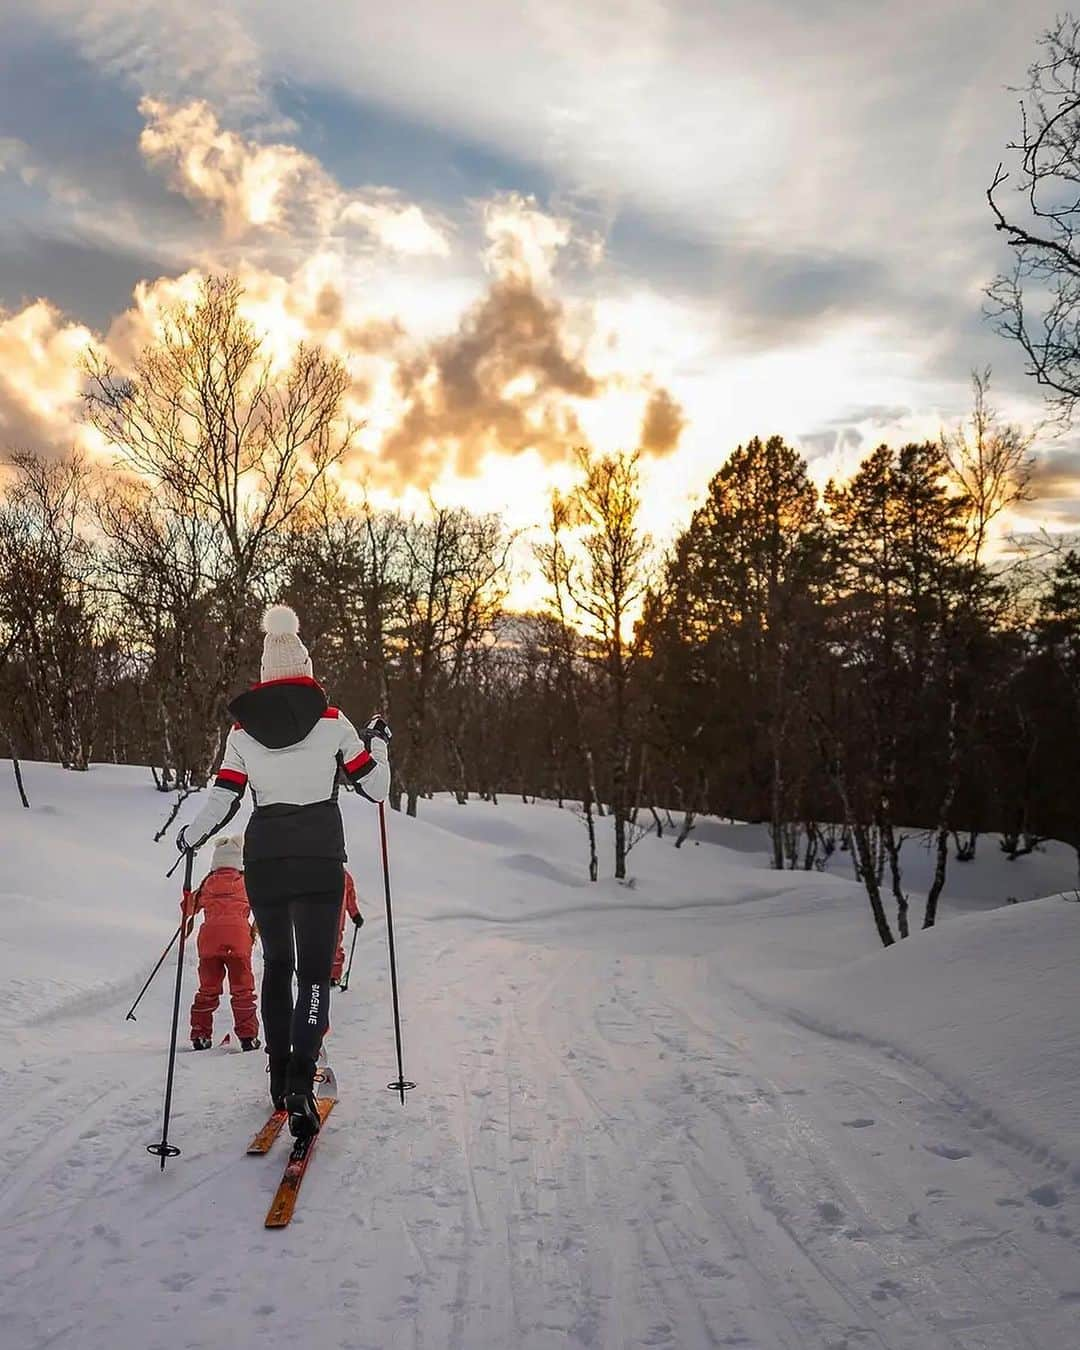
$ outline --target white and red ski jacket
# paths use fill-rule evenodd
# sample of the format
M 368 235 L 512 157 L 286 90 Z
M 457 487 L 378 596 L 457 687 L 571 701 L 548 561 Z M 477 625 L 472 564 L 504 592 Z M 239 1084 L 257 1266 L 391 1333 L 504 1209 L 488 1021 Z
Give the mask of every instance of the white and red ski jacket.
M 345 857 L 337 790 L 341 772 L 369 801 L 384 802 L 390 783 L 387 742 L 380 736 L 360 734 L 343 712 L 329 705 L 320 686 L 308 676 L 262 683 L 233 700 L 228 707 L 238 719 L 229 732 L 222 760 L 205 805 L 184 833 L 192 847 L 200 847 L 236 814 L 246 788 L 251 790 L 255 810 L 245 837 L 245 860 L 290 856 Z

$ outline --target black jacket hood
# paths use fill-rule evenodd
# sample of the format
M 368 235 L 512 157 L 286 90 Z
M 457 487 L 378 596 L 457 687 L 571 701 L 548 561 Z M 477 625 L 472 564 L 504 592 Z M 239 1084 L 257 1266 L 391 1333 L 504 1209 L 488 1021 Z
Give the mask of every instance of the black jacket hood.
M 298 743 L 307 737 L 327 709 L 328 703 L 324 691 L 313 678 L 302 677 L 267 682 L 257 685 L 233 699 L 227 707 L 245 731 L 267 748 L 278 749 Z

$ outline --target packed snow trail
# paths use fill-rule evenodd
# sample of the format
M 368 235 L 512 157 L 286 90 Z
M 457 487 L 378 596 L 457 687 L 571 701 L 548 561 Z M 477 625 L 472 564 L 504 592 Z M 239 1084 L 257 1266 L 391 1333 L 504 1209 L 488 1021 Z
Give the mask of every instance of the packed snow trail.
M 544 807 L 508 808 L 502 819 L 521 836 L 501 848 L 498 810 L 431 803 L 432 823 L 392 820 L 407 1073 L 420 1084 L 403 1109 L 385 1085 L 396 1073 L 376 870 L 366 871 L 367 914 L 349 993 L 334 997 L 330 1049 L 342 1090 L 288 1230 L 261 1227 L 286 1151 L 250 1159 L 242 1152 L 267 1111 L 261 1054 L 180 1052 L 171 1136 L 184 1151 L 163 1176 L 142 1148 L 158 1127 L 170 991 L 153 986 L 134 1025 L 122 1015 L 168 935 L 172 893 L 158 880 L 157 924 L 122 937 L 124 906 L 144 917 L 150 901 L 88 889 L 121 951 L 86 955 L 97 977 L 78 993 L 64 970 L 47 1003 L 29 1007 L 40 923 L 47 924 L 52 896 L 30 897 L 34 876 L 0 872 L 0 889 L 25 918 L 0 932 L 5 970 L 23 934 L 21 1007 L 7 1010 L 0 1143 L 6 1177 L 0 1192 L 0 1319 L 4 1343 L 30 1350 L 187 1350 L 194 1347 L 525 1347 L 755 1347 L 759 1350 L 938 1350 L 1068 1350 L 1080 1319 L 1080 1223 L 1076 1161 L 996 1129 L 993 1114 L 897 1052 L 825 1034 L 786 1014 L 780 979 L 748 982 L 750 942 L 784 944 L 794 906 L 826 893 L 828 878 L 790 878 L 742 868 L 723 849 L 643 855 L 642 874 L 672 873 L 660 905 L 620 888 L 574 889 L 535 864 L 561 841 L 568 855 L 580 827 Z M 841 950 L 862 909 L 833 924 L 825 899 L 795 959 L 815 962 L 819 928 Z M 110 846 L 100 826 L 86 843 L 70 842 L 72 866 Z M 460 838 L 460 818 L 492 826 L 492 842 Z M 48 822 L 58 849 L 79 812 Z M 375 840 L 355 847 L 359 883 Z M 697 904 L 710 873 L 717 905 Z

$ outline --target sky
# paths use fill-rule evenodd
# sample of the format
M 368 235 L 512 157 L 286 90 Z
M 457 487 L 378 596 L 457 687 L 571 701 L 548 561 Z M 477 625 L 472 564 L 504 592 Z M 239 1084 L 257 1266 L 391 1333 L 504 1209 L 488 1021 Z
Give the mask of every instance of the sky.
M 572 446 L 642 450 L 646 525 L 661 543 L 672 538 L 731 449 L 753 435 L 782 434 L 805 453 L 817 480 L 848 472 L 873 445 L 934 436 L 969 412 L 971 370 L 993 367 L 992 400 L 1006 417 L 1031 426 L 1044 415 L 1040 394 L 1013 348 L 984 318 L 984 287 L 1010 260 L 985 203 L 985 190 L 1019 122 L 1016 92 L 1055 7 L 981 0 L 910 0 L 903 7 L 869 0 L 583 0 L 357 3 L 323 0 L 315 9 L 281 1 L 6 0 L 0 68 L 0 447 L 99 448 L 79 415 L 79 355 L 94 344 L 122 362 L 171 302 L 191 296 L 200 274 L 228 269 L 242 277 L 246 309 L 282 361 L 300 339 L 319 341 L 349 365 L 348 411 L 365 422 L 347 473 L 376 500 L 421 510 L 428 499 L 498 512 L 515 528 L 542 520 L 549 489 L 572 482 Z M 1022 523 L 1064 530 L 1080 523 L 1080 471 L 1073 441 L 1045 434 L 1038 442 L 1044 495 Z

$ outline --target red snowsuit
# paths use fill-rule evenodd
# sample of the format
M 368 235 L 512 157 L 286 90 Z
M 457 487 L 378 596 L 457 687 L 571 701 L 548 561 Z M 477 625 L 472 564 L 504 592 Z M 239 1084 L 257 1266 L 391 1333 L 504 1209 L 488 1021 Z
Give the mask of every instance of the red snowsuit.
M 355 921 L 359 914 L 354 881 L 349 872 L 346 868 L 344 874 L 345 880 L 344 895 L 339 918 L 338 943 L 331 971 L 331 980 L 340 981 L 345 966 L 345 954 L 343 941 L 346 913 Z
M 239 1039 L 258 1035 L 254 980 L 251 961 L 253 942 L 250 909 L 242 872 L 226 866 L 209 873 L 193 896 L 193 902 L 188 914 L 191 920 L 201 909 L 205 915 L 197 938 L 199 985 L 191 1010 L 191 1038 L 212 1036 L 213 1013 L 217 1008 L 227 973 L 235 1030 Z

